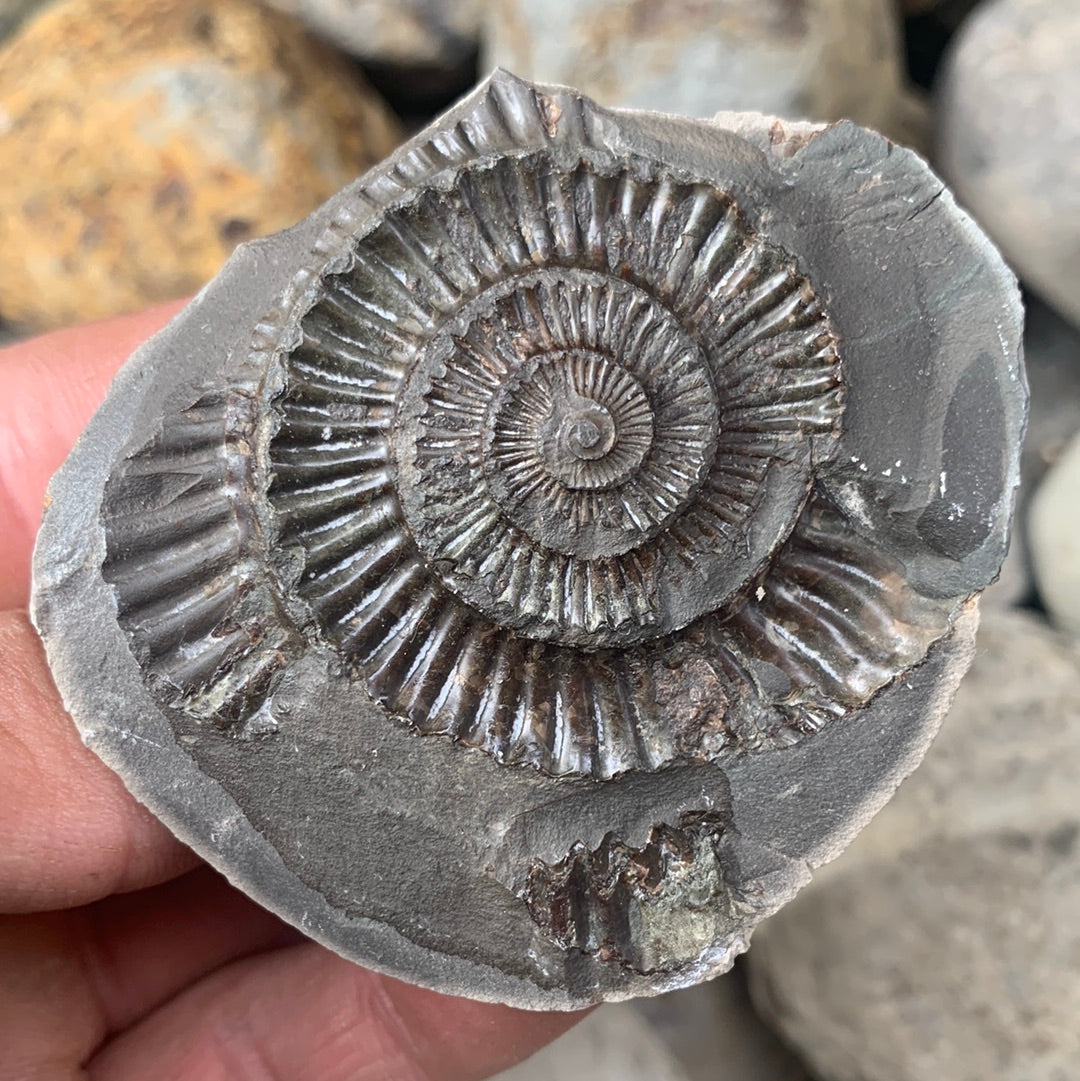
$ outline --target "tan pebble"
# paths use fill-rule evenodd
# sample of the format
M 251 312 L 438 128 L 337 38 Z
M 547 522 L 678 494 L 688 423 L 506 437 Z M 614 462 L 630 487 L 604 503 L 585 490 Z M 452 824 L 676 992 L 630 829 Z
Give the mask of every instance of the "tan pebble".
M 42 12 L 0 51 L 0 158 L 5 176 L 0 189 L 0 316 L 36 330 L 106 316 L 191 292 L 213 276 L 238 242 L 290 225 L 394 148 L 399 139 L 399 124 L 379 98 L 328 48 L 310 39 L 294 21 L 245 0 L 68 0 Z

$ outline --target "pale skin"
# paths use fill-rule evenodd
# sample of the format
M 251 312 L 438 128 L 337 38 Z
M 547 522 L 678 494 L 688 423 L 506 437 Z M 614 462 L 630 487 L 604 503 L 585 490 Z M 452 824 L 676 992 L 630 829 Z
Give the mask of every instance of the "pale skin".
M 61 704 L 27 613 L 31 552 L 48 482 L 102 398 L 115 371 L 136 345 L 168 321 L 178 303 L 104 323 L 58 332 L 0 352 L 0 1081 L 457 1081 L 485 1078 L 527 1056 L 578 1020 L 581 1014 L 531 1013 L 438 995 L 358 967 L 309 941 L 236 891 L 177 840 L 128 794 L 122 784 L 83 744 Z

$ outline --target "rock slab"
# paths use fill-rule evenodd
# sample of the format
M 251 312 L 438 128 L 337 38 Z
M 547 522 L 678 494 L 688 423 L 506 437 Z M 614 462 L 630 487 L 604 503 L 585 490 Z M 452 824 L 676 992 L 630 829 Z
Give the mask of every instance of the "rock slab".
M 1016 280 L 920 158 L 853 124 L 796 127 L 757 114 L 723 125 L 601 107 L 569 88 L 530 84 L 502 72 L 287 234 L 241 247 L 216 282 L 131 359 L 52 487 L 36 555 L 33 612 L 64 700 L 91 747 L 184 839 L 258 899 L 346 956 L 433 988 L 528 1007 L 562 1008 L 677 989 L 728 970 L 754 928 L 845 846 L 921 759 L 971 654 L 974 595 L 997 573 L 1006 545 L 1025 407 Z

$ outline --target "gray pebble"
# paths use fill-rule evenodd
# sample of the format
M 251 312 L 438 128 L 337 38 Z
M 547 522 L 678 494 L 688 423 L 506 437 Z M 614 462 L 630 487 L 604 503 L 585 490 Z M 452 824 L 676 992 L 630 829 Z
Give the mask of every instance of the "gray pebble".
M 454 69 L 476 49 L 480 0 L 317 0 L 267 0 L 276 8 L 301 19 L 316 33 L 363 61 L 404 67 L 429 66 Z
M 799 1061 L 755 1013 L 750 1001 L 744 971 L 737 970 L 702 985 L 635 1003 L 635 1008 L 674 1053 L 690 1081 L 809 1081 L 807 1073 Z
M 1017 510 L 1010 551 L 1003 565 L 1000 578 L 983 593 L 981 607 L 1010 607 L 1027 602 L 1033 596 L 1034 578 L 1031 562 L 1030 513 L 1031 503 L 1048 471 L 1061 455 L 1070 439 L 1080 431 L 1080 332 L 1037 298 L 1028 299 L 1024 338 L 1025 364 L 1030 390 L 1029 418 L 1021 461 L 1021 485 L 1017 495 Z
M 902 86 L 897 19 L 891 0 L 812 0 L 794 5 L 788 0 L 709 0 L 693 4 L 652 3 L 647 0 L 555 0 L 542 4 L 524 0 L 494 0 L 487 10 L 485 51 L 481 60 L 488 67 L 500 64 L 526 77 L 574 85 L 607 105 L 650 109 L 700 117 L 722 110 L 754 110 L 785 117 L 824 120 L 847 118 L 879 130 L 889 130 L 898 111 L 910 111 L 898 103 Z
M 527 1061 L 498 1075 L 493 1081 L 557 1081 L 580 1078 L 592 1081 L 692 1081 L 668 1046 L 632 1003 L 604 1005 L 560 1038 Z
M 978 635 L 976 660 L 938 737 L 922 766 L 840 860 L 821 872 L 799 899 L 757 931 L 748 959 L 757 1006 L 823 1079 L 839 1081 L 1071 1081 L 1080 1062 L 1080 857 L 1080 683 L 1080 645 L 1057 635 L 1030 613 L 988 613 Z
M 1076 436 L 1068 445 L 1039 488 L 1032 503 L 1029 519 L 1030 546 L 1041 599 L 1057 626 L 1075 635 L 1080 635 L 1080 436 Z
M 753 1011 L 742 972 L 734 972 L 698 986 L 633 1003 L 605 1004 L 565 1035 L 521 1065 L 499 1075 L 497 1081 L 661 1081 L 810 1081 L 803 1067 Z
M 1069 319 L 1080 323 L 1080 111 L 1076 106 L 1080 98 L 1080 5 L 1059 0 L 989 0 L 963 25 L 937 90 L 939 121 L 937 152 L 939 165 L 960 199 L 991 234 L 1021 277 Z

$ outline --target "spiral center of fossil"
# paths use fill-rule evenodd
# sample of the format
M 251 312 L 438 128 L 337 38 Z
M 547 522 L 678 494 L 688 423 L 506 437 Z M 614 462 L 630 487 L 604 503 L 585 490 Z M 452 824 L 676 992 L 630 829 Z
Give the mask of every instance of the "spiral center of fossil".
M 642 381 L 615 358 L 597 349 L 569 349 L 537 354 L 519 365 L 492 402 L 484 459 L 489 489 L 508 519 L 539 543 L 588 559 L 634 549 L 669 511 L 664 502 L 647 497 L 641 486 L 662 486 L 653 453 L 665 442 L 650 393 Z
M 654 439 L 654 417 L 649 397 L 639 381 L 616 361 L 590 350 L 569 350 L 539 355 L 522 365 L 493 403 L 491 453 L 505 465 L 528 462 L 552 482 L 571 491 L 604 490 L 626 481 L 641 465 Z M 517 505 L 515 493 L 507 486 L 504 505 Z
M 721 415 L 711 369 L 696 341 L 659 297 L 614 275 L 580 268 L 550 267 L 497 283 L 470 303 L 427 346 L 400 400 L 398 427 L 413 432 L 398 451 L 399 489 L 412 536 L 444 583 L 464 600 L 536 637 L 595 645 L 650 635 L 663 621 L 661 587 L 653 583 L 653 549 L 658 537 L 686 512 L 714 465 Z M 567 603 L 549 615 L 560 589 Z
M 413 557 L 434 595 L 441 592 L 521 637 L 594 651 L 662 637 L 737 596 L 792 525 L 809 489 L 811 448 L 804 431 L 834 432 L 834 355 L 819 304 L 788 258 L 749 228 L 729 196 L 708 185 L 644 174 L 617 161 L 566 168 L 543 153 L 477 170 L 401 209 L 357 249 L 357 262 L 327 303 L 327 339 L 344 341 L 312 400 L 358 393 L 384 454 L 370 466 L 390 494 L 356 519 L 357 534 L 400 518 L 401 550 L 371 546 L 371 559 L 406 580 Z M 313 327 L 296 365 L 325 366 L 321 328 Z M 344 436 L 326 455 L 329 464 L 359 456 Z M 384 252 L 394 251 L 408 273 L 386 275 Z M 455 237 L 470 235 L 479 218 L 482 229 L 468 253 L 458 249 Z M 337 330 L 341 316 L 360 308 L 355 327 Z M 368 341 L 377 358 L 369 367 L 360 352 Z M 789 392 L 792 371 L 806 383 Z M 342 574 L 367 573 L 350 562 Z M 430 274 L 417 262 L 432 254 Z M 284 459 L 277 475 L 292 475 Z
M 610 451 L 616 437 L 615 424 L 606 408 L 599 403 L 591 403 L 576 410 L 562 425 L 560 435 L 567 453 L 579 459 L 592 460 L 602 457 Z

